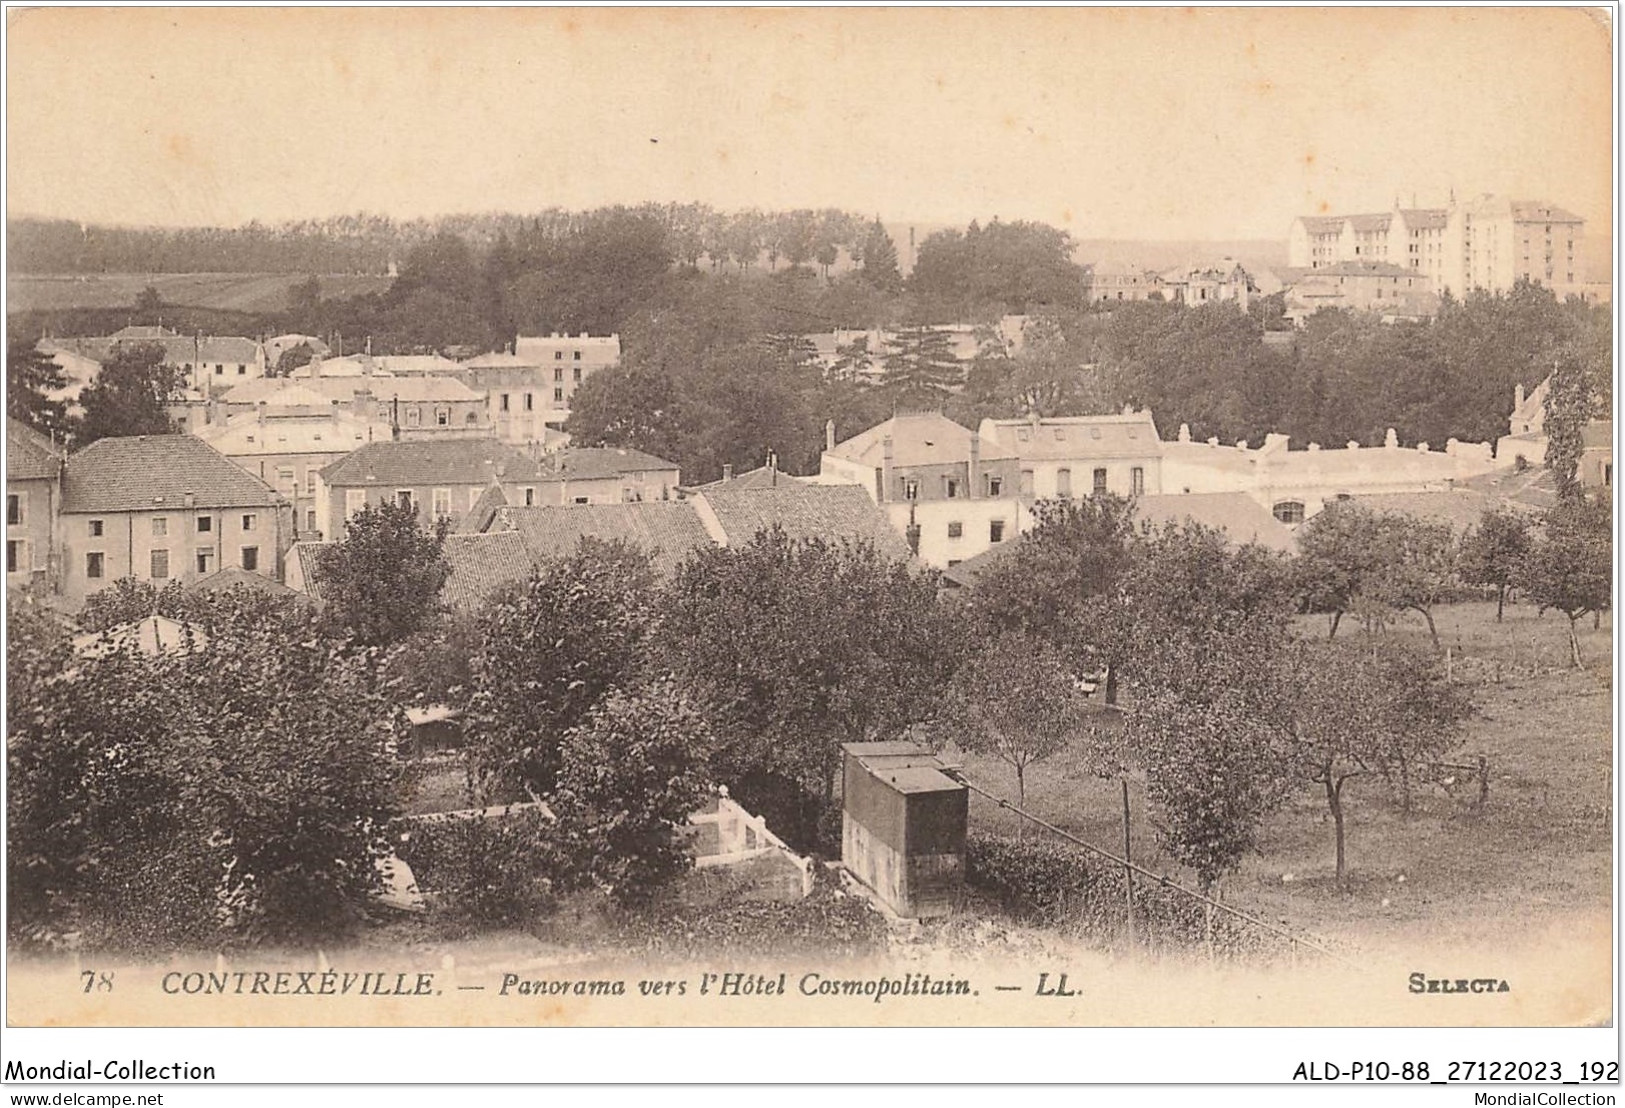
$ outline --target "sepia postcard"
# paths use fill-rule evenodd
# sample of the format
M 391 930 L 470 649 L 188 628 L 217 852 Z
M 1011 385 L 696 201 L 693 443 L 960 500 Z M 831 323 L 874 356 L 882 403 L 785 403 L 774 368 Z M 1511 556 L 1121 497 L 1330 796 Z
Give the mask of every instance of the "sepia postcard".
M 203 1047 L 74 1063 L 63 1029 L 632 1028 L 1412 1029 L 1361 1055 L 1256 1035 L 1228 1055 L 1251 1081 L 1618 1085 L 1613 556 L 1614 9 L 1601 7 L 563 8 L 6 8 L 6 1028 L 6 1083 L 226 1081 Z M 1428 1035 L 1501 1028 L 1608 1033 L 1565 1049 Z

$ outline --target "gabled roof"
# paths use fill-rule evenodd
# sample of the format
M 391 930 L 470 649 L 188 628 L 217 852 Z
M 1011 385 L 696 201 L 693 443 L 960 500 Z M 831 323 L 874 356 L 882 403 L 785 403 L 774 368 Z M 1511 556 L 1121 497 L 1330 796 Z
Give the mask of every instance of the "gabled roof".
M 1224 532 L 1231 541 L 1239 545 L 1254 543 L 1265 548 L 1284 553 L 1295 553 L 1296 545 L 1292 533 L 1266 509 L 1250 496 L 1238 492 L 1225 493 L 1148 495 L 1137 498 L 1134 507 L 1135 520 L 1158 527 L 1168 523 L 1181 524 L 1188 521 Z
M 392 429 L 386 424 L 366 421 L 335 412 L 306 416 L 269 416 L 262 422 L 256 412 L 244 412 L 232 417 L 224 424 L 207 425 L 197 429 L 196 435 L 221 453 L 231 456 L 262 454 L 346 454 L 370 441 L 389 440 Z
M 540 465 L 521 450 L 491 438 L 427 439 L 369 443 L 321 470 L 322 479 L 331 487 L 406 487 L 431 485 L 486 486 L 496 478 L 507 482 L 540 480 L 544 474 Z
M 1001 450 L 998 456 L 1019 458 L 1023 460 L 1110 457 L 1133 455 L 1157 456 L 1160 452 L 1160 439 L 1151 414 L 1148 409 L 1116 415 L 1056 418 L 1037 420 L 984 420 L 981 426 L 983 443 L 996 443 Z
M 1512 201 L 1511 206 L 1513 217 L 1518 222 L 1543 222 L 1584 224 L 1584 218 L 1562 208 L 1536 201 Z
M 486 487 L 459 523 L 458 531 L 464 533 L 475 533 L 489 530 L 498 509 L 508 506 L 508 501 L 504 491 L 499 484 L 494 483 Z
M 225 393 L 222 399 L 229 404 L 257 403 L 263 400 L 270 404 L 308 404 L 311 394 L 320 397 L 320 403 L 351 402 L 362 389 L 370 391 L 372 400 L 382 403 L 396 398 L 404 402 L 455 402 L 482 401 L 483 397 L 461 382 L 451 378 L 435 376 L 401 377 L 375 374 L 371 376 L 300 377 L 291 379 L 265 378 L 244 382 Z
M 1356 232 L 1365 232 L 1385 230 L 1392 224 L 1392 212 L 1357 214 L 1346 217 L 1348 221 Z
M 974 587 L 981 578 L 1007 558 L 1013 557 L 1020 544 L 1018 540 L 1004 542 L 990 546 L 987 550 L 946 569 L 941 574 L 950 585 L 961 587 Z
M 837 445 L 827 453 L 836 458 L 878 467 L 883 464 L 885 450 L 884 441 L 889 437 L 892 441 L 892 465 L 899 467 L 954 463 L 968 460 L 974 432 L 937 413 L 899 414 Z M 982 442 L 980 455 L 984 460 L 1011 458 L 1013 454 L 996 443 Z
M 178 332 L 159 325 L 129 325 L 116 331 L 109 337 L 115 339 L 133 339 L 144 340 L 159 339 L 178 336 Z
M 728 546 L 747 545 L 760 532 L 778 527 L 792 540 L 811 540 L 867 542 L 885 557 L 908 560 L 913 556 L 902 535 L 891 524 L 886 514 L 861 486 L 800 484 L 763 488 L 717 488 L 698 492 L 696 499 L 712 513 Z
M 652 554 L 655 571 L 667 576 L 695 549 L 715 545 L 692 500 L 553 507 L 503 507 L 496 512 L 490 529 L 517 531 L 532 559 L 573 555 L 582 538 L 592 538 L 607 542 L 620 541 Z
M 1315 270 L 1315 275 L 1344 276 L 1373 276 L 1410 277 L 1423 278 L 1423 273 L 1390 263 L 1360 259 L 1339 261 Z
M 585 480 L 612 478 L 628 473 L 677 471 L 677 464 L 631 448 L 600 447 L 596 448 L 567 448 L 550 455 L 550 479 Z
M 6 436 L 6 473 L 9 480 L 53 479 L 58 475 L 65 452 L 43 435 L 15 418 L 8 418 Z
M 304 595 L 269 577 L 235 567 L 228 567 L 194 581 L 184 587 L 188 591 L 226 591 L 238 586 L 273 595 L 294 596 Z
M 183 507 L 190 495 L 192 505 L 199 508 L 228 508 L 276 505 L 280 500 L 272 490 L 199 439 L 185 435 L 102 438 L 69 458 L 66 465 L 62 505 L 63 512 L 98 512 L 143 511 Z
M 479 609 L 493 592 L 510 583 L 528 579 L 534 563 L 519 533 L 510 529 L 488 533 L 447 535 L 442 551 L 452 570 L 441 591 L 441 600 L 454 609 L 470 611 Z
M 1299 216 L 1299 220 L 1310 234 L 1321 234 L 1340 233 L 1345 217 L 1337 216 Z

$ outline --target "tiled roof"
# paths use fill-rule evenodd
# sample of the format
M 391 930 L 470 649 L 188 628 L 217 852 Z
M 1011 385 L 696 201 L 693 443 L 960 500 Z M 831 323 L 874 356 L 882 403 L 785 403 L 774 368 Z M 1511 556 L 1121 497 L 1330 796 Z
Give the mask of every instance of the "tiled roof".
M 1436 229 L 1446 227 L 1448 220 L 1448 211 L 1444 209 L 1402 209 L 1400 213 L 1403 217 L 1407 227 L 1414 229 Z
M 465 533 L 474 533 L 488 530 L 498 509 L 508 506 L 507 497 L 499 484 L 492 483 L 483 491 L 459 523 L 457 531 Z
M 294 379 L 267 378 L 244 382 L 227 392 L 222 399 L 227 403 L 257 403 L 262 400 L 272 404 L 307 404 L 307 394 L 316 394 L 324 404 L 336 400 L 350 403 L 358 391 L 369 390 L 373 400 L 380 402 L 398 399 L 404 402 L 435 402 L 482 401 L 482 396 L 455 379 L 435 376 L 410 377 L 374 376 L 301 377 Z
M 1340 261 L 1313 271 L 1318 275 L 1343 276 L 1363 276 L 1424 277 L 1421 273 L 1401 266 L 1385 262 L 1371 261 L 1361 259 Z
M 270 416 L 262 422 L 256 412 L 246 412 L 230 418 L 225 424 L 206 425 L 197 429 L 197 436 L 222 453 L 231 456 L 255 454 L 318 454 L 347 453 L 370 441 L 389 440 L 392 431 L 387 424 L 369 422 L 334 413 L 311 416 Z
M 184 587 L 189 591 L 225 591 L 238 586 L 273 595 L 298 596 L 303 595 L 274 579 L 236 567 L 229 567 L 192 582 Z
M 6 471 L 8 480 L 53 479 L 57 476 L 64 452 L 43 435 L 14 418 L 8 418 L 6 436 Z
M 981 553 L 943 571 L 943 577 L 948 583 L 962 587 L 972 587 L 987 573 L 1006 559 L 1012 557 L 1020 547 L 1020 541 L 1007 541 L 990 547 Z
M 143 340 L 158 339 L 177 336 L 178 332 L 159 325 L 129 325 L 116 331 L 109 337 L 115 339 L 134 339 Z
M 272 490 L 199 439 L 185 435 L 103 438 L 68 458 L 63 491 L 63 512 L 105 512 L 151 510 L 164 507 L 180 508 L 189 494 L 197 508 L 227 508 L 275 505 L 280 501 Z
M 892 438 L 893 465 L 899 467 L 953 463 L 968 460 L 974 432 L 937 413 L 896 415 L 837 445 L 828 453 L 837 458 L 874 466 L 883 465 L 884 439 Z M 1013 453 L 997 444 L 983 441 L 980 456 L 985 460 L 1015 457 Z
M 1141 455 L 1158 456 L 1160 439 L 1150 411 L 1142 411 L 1119 415 L 1057 418 L 1036 421 L 1020 420 L 985 420 L 982 425 L 983 444 L 997 443 L 1001 450 L 997 456 L 1019 458 L 1023 460 L 1110 457 Z
M 1479 524 L 1486 511 L 1510 507 L 1524 508 L 1533 511 L 1532 505 L 1471 489 L 1458 488 L 1449 490 L 1400 493 L 1354 495 L 1351 502 L 1375 512 L 1412 515 L 1428 520 L 1447 523 L 1458 534 Z
M 555 507 L 505 507 L 498 510 L 491 528 L 517 531 L 532 559 L 573 555 L 582 538 L 593 538 L 607 542 L 620 541 L 652 554 L 656 571 L 668 575 L 695 549 L 715 545 L 692 501 L 654 501 L 633 503 Z
M 477 610 L 494 591 L 510 583 L 527 579 L 533 568 L 533 561 L 519 533 L 510 529 L 488 533 L 448 535 L 442 550 L 452 570 L 442 589 L 441 598 L 450 607 L 465 611 Z
M 846 540 L 871 543 L 879 553 L 891 558 L 908 559 L 912 556 L 906 542 L 882 510 L 862 487 L 851 485 L 806 485 L 759 488 L 724 488 L 704 490 L 696 497 L 712 511 L 729 545 L 746 545 L 760 532 L 778 527 L 792 540 L 821 539 L 832 542 Z
M 744 473 L 698 486 L 695 491 L 708 491 L 717 489 L 754 488 L 769 488 L 784 485 L 808 483 L 809 478 L 799 477 L 764 465 Z
M 567 448 L 550 455 L 551 479 L 591 480 L 615 477 L 627 473 L 678 470 L 677 464 L 634 449 L 624 448 L 600 447 L 596 448 Z
M 1134 502 L 1136 520 L 1159 527 L 1167 523 L 1179 524 L 1188 521 L 1225 532 L 1230 540 L 1238 544 L 1255 543 L 1268 549 L 1286 553 L 1295 552 L 1296 546 L 1292 533 L 1252 497 L 1239 493 L 1171 494 L 1141 496 Z
M 487 485 L 496 477 L 508 482 L 541 480 L 542 468 L 522 451 L 491 438 L 371 442 L 321 470 L 322 479 L 331 487 L 454 485 Z
M 1327 234 L 1340 232 L 1344 221 L 1344 217 L 1336 216 L 1302 216 L 1298 218 L 1310 234 Z
M 1481 475 L 1460 481 L 1457 486 L 1488 495 L 1512 506 L 1541 510 L 1555 506 L 1557 502 L 1555 479 L 1551 471 L 1544 466 L 1533 466 L 1522 472 L 1506 470 Z
M 238 336 L 203 336 L 179 335 L 165 330 L 160 336 L 155 328 L 127 327 L 109 337 L 55 340 L 56 347 L 104 363 L 110 359 L 115 348 L 127 343 L 131 346 L 153 344 L 164 347 L 166 364 L 177 365 L 210 363 L 223 364 L 257 364 L 261 347 L 255 340 Z

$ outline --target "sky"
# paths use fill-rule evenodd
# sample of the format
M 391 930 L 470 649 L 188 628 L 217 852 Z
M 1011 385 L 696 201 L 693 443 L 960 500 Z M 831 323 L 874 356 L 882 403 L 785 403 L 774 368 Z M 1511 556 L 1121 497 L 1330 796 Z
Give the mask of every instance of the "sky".
M 1612 215 L 1611 29 L 1607 11 L 1567 9 L 1188 9 L 265 9 L 134 8 L 7 11 L 7 213 L 128 224 L 229 226 L 368 211 L 396 217 L 697 200 L 725 209 L 837 207 L 894 220 L 1036 219 L 1084 238 L 1283 240 L 1293 216 L 1433 205 L 1483 192 L 1554 202 L 1588 218 L 1588 233 L 1610 234 Z

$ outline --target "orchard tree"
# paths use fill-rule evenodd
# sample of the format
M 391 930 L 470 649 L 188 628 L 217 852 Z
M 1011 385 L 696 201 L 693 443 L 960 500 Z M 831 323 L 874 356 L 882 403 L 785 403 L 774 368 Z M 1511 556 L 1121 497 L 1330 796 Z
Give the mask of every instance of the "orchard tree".
M 1404 513 L 1381 513 L 1374 518 L 1374 547 L 1381 555 L 1372 573 L 1362 582 L 1361 593 L 1368 602 L 1396 610 L 1409 610 L 1423 615 L 1435 649 L 1440 643 L 1432 611 L 1437 605 L 1460 597 L 1460 578 L 1457 570 L 1458 548 L 1451 525 Z
M 1346 784 L 1362 776 L 1378 776 L 1401 789 L 1407 805 L 1412 766 L 1438 757 L 1452 746 L 1472 706 L 1464 687 L 1449 681 L 1437 657 L 1399 644 L 1344 646 L 1327 642 L 1296 643 L 1278 672 L 1280 713 L 1301 776 L 1322 787 L 1334 825 L 1336 876 L 1340 883 L 1346 874 Z
M 1333 501 L 1297 531 L 1298 556 L 1295 563 L 1300 600 L 1305 611 L 1329 616 L 1328 638 L 1334 638 L 1342 617 L 1359 603 L 1366 585 L 1379 570 L 1386 553 L 1381 547 L 1381 536 L 1374 512 L 1350 501 Z
M 1584 669 L 1577 632 L 1577 621 L 1587 614 L 1599 613 L 1611 605 L 1612 565 L 1611 503 L 1605 498 L 1590 500 L 1581 498 L 1564 501 L 1547 513 L 1522 562 L 1518 583 L 1531 601 L 1543 609 L 1555 608 L 1567 616 L 1572 660 L 1575 667 Z
M 1516 582 L 1531 541 L 1528 514 L 1512 508 L 1486 510 L 1477 526 L 1466 533 L 1460 541 L 1458 566 L 1461 579 L 1468 584 L 1494 587 L 1497 599 L 1497 623 L 1502 621 L 1507 595 Z
M 422 527 L 415 505 L 387 502 L 381 505 L 367 505 L 347 520 L 345 539 L 322 549 L 314 570 L 315 593 L 320 597 L 328 625 L 348 635 L 357 645 L 386 648 L 430 625 L 438 609 L 440 591 L 451 571 L 442 550 L 451 526 L 449 519 L 438 520 L 431 531 Z
M 584 539 L 572 556 L 541 560 L 526 582 L 510 587 L 491 598 L 479 622 L 478 639 L 470 661 L 468 708 L 464 719 L 478 773 L 487 792 L 546 794 L 555 787 L 561 763 L 560 744 L 565 733 L 584 722 L 601 699 L 613 688 L 630 685 L 641 667 L 645 639 L 654 614 L 654 579 L 648 556 L 633 548 Z
M 713 741 L 706 718 L 669 677 L 625 690 L 611 689 L 561 741 L 557 787 L 548 799 L 585 875 L 621 903 L 647 900 L 660 886 L 689 869 L 693 862 L 686 830 L 688 818 L 713 794 L 708 767 Z
M 938 736 L 952 739 L 959 748 L 995 758 L 1010 766 L 1015 773 L 1019 806 L 1025 807 L 1025 776 L 1028 768 L 1061 752 L 1085 733 L 1089 711 L 1088 697 L 1051 643 L 1016 633 L 1006 633 L 990 640 L 962 665 L 947 693 Z M 1112 758 L 1096 750 L 1096 768 L 1103 777 L 1115 766 Z

